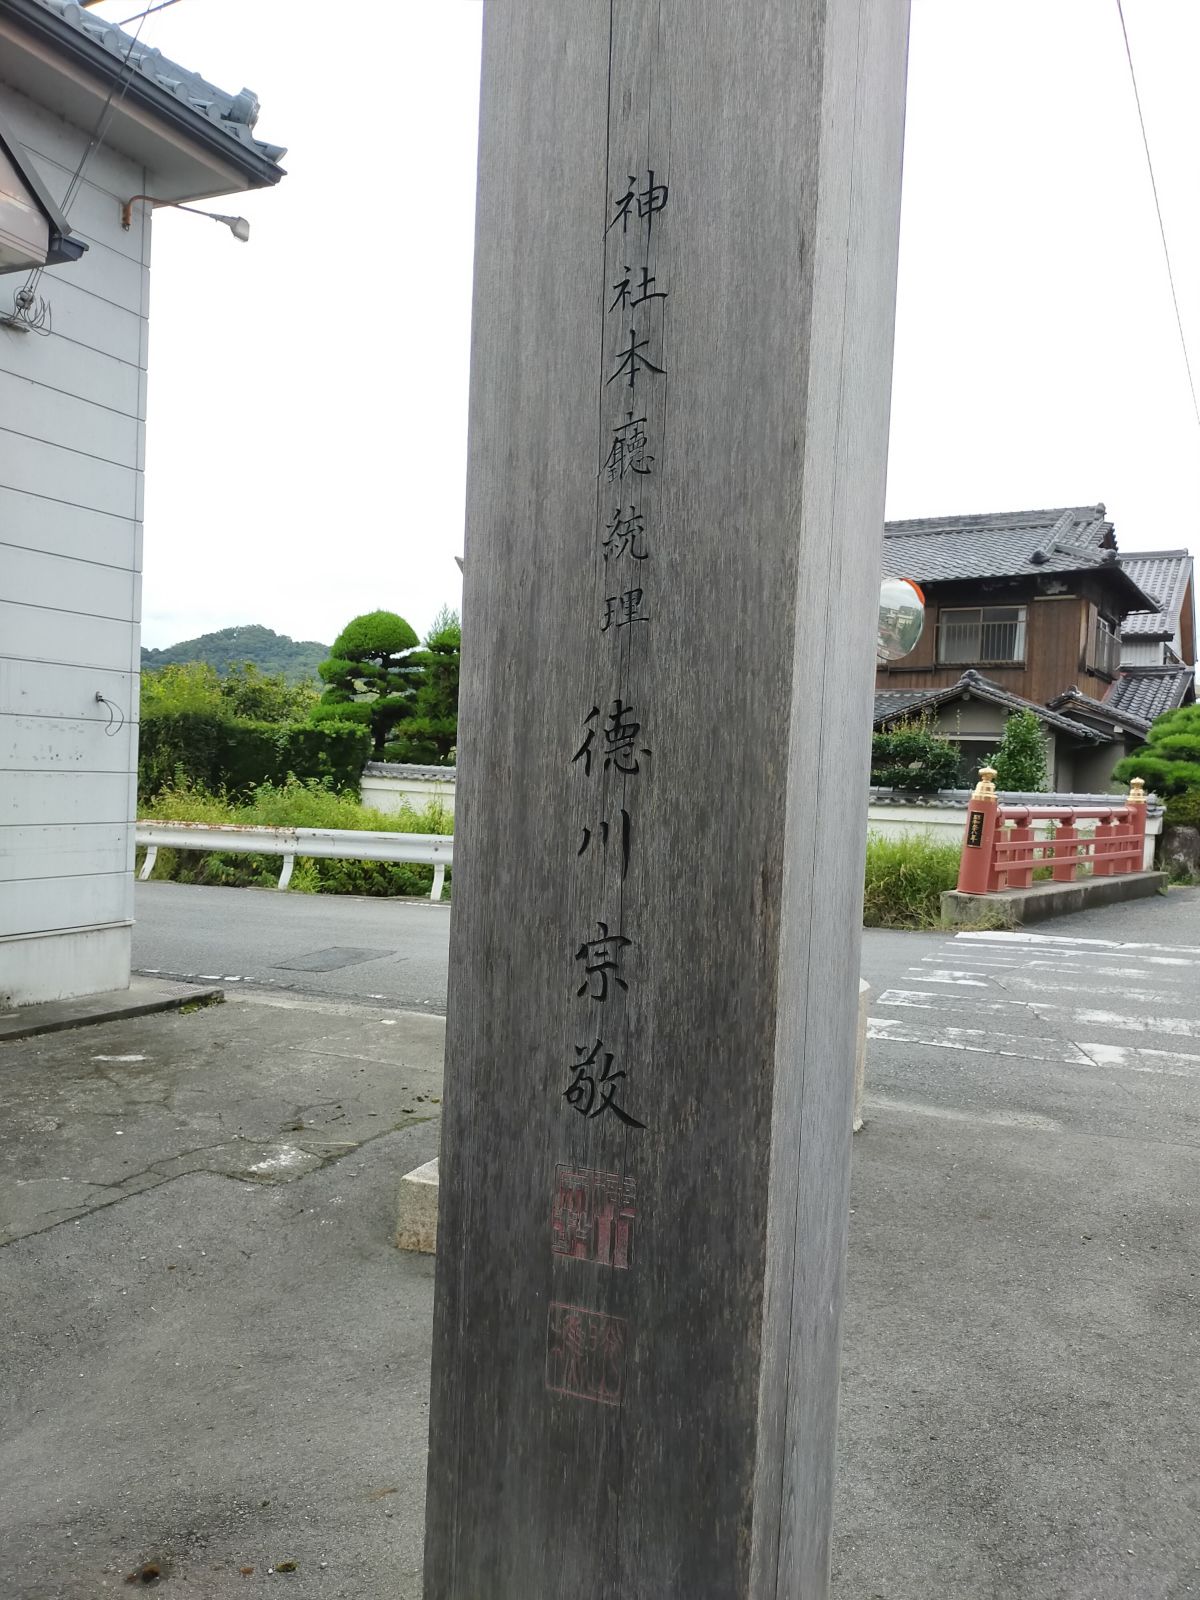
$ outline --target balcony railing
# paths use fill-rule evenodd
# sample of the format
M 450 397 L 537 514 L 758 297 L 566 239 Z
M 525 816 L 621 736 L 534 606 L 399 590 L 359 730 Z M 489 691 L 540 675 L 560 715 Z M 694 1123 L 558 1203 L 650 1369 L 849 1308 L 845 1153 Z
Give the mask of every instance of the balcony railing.
M 938 628 L 938 661 L 943 664 L 1002 663 L 1023 664 L 1025 639 L 1025 624 L 1023 618 L 1005 621 L 987 621 L 941 622 Z
M 1095 671 L 1111 679 L 1117 676 L 1120 664 L 1121 648 L 1119 636 L 1099 623 L 1096 631 L 1092 665 Z

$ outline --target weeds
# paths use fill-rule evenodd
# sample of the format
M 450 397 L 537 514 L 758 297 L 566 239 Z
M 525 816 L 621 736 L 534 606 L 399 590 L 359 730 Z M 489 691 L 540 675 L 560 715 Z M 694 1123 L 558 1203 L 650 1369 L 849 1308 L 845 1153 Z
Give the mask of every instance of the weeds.
M 939 843 L 926 836 L 914 835 L 895 840 L 873 832 L 868 836 L 863 915 L 864 926 L 890 928 L 932 928 L 939 925 L 941 893 L 957 886 L 961 846 L 951 843 Z

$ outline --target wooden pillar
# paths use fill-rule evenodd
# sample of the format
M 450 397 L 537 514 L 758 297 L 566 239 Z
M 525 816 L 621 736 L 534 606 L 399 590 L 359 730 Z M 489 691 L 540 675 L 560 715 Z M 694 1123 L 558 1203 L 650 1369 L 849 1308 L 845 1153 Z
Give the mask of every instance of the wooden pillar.
M 425 1600 L 817 1600 L 827 1594 L 873 668 L 888 414 L 908 0 L 486 0 L 473 343 L 461 727 L 427 1512 Z

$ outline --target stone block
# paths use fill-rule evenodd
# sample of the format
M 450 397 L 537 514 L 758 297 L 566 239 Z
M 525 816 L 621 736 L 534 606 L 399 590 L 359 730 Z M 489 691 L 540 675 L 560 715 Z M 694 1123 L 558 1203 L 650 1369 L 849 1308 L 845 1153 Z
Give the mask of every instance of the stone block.
M 403 1176 L 399 1188 L 397 1219 L 396 1244 L 398 1248 L 414 1252 L 434 1254 L 436 1250 L 438 1211 L 438 1160 L 436 1158 Z
M 1159 865 L 1174 878 L 1195 877 L 1200 874 L 1200 829 L 1190 826 L 1171 825 L 1164 828 L 1161 842 Z

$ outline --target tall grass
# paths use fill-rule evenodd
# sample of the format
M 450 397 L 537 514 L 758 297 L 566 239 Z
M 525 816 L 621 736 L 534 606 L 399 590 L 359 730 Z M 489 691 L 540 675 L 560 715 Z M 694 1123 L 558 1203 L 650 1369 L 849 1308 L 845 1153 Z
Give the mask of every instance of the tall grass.
M 247 802 L 239 803 L 181 779 L 139 806 L 139 817 L 149 820 L 289 828 L 310 828 L 448 835 L 453 834 L 453 815 L 437 801 L 419 809 L 406 805 L 393 814 L 375 810 L 314 780 L 288 779 L 287 783 L 261 785 Z M 290 886 L 293 891 L 380 896 L 428 895 L 432 885 L 433 867 L 377 862 L 318 860 L 298 857 Z M 160 849 L 152 877 L 182 882 L 239 887 L 274 887 L 279 877 L 281 857 Z
M 926 836 L 912 835 L 894 840 L 873 832 L 868 836 L 863 915 L 864 926 L 890 928 L 929 928 L 939 925 L 941 893 L 957 886 L 961 846 L 953 843 L 939 843 Z

